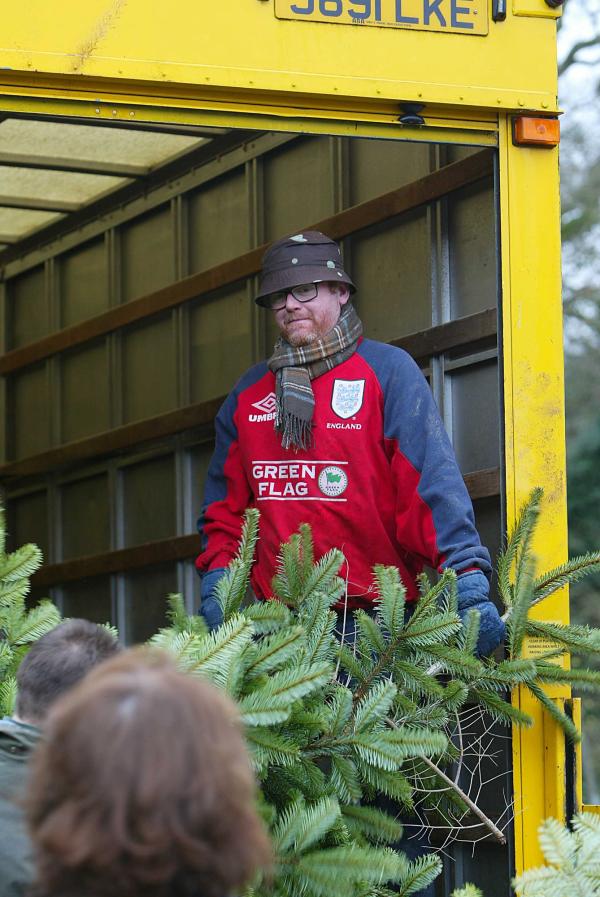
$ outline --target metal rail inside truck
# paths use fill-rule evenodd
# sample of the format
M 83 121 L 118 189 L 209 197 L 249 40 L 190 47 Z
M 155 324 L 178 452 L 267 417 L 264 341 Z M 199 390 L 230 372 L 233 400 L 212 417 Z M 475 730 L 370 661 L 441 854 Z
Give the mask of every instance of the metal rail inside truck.
M 428 376 L 471 494 L 482 539 L 494 554 L 533 485 L 545 488 L 545 510 L 535 545 L 540 564 L 553 567 L 567 557 L 559 219 L 556 19 L 560 12 L 550 0 L 156 0 L 31 0 L 4 5 L 0 45 L 0 126 L 1 472 L 13 544 L 35 540 L 44 550 L 45 565 L 34 580 L 34 595 L 51 594 L 65 614 L 114 621 L 129 642 L 142 640 L 162 623 L 167 592 L 197 593 L 192 562 L 198 546 L 194 526 L 213 437 L 212 421 L 221 400 L 241 372 L 268 353 L 275 332 L 251 301 L 265 243 L 313 224 L 340 241 L 358 290 L 356 303 L 368 336 L 408 348 Z M 578 801 L 571 758 L 560 729 L 535 706 L 526 706 L 537 722 L 530 730 L 498 731 L 496 771 L 481 800 L 485 811 L 496 817 L 514 801 L 508 846 L 456 843 L 438 888 L 444 895 L 464 881 L 476 881 L 489 897 L 508 894 L 511 875 L 540 862 L 536 827 L 549 814 L 565 820 Z M 546 620 L 567 620 L 565 591 L 542 605 Z M 563 689 L 552 694 L 560 702 L 571 700 Z

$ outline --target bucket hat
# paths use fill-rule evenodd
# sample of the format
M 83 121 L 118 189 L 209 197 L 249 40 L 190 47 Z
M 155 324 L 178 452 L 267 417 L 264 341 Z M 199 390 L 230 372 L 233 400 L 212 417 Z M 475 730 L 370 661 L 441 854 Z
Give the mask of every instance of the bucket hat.
M 336 242 L 319 231 L 308 230 L 285 237 L 273 243 L 264 255 L 258 293 L 255 298 L 256 303 L 264 307 L 268 307 L 270 294 L 308 283 L 327 281 L 346 283 L 353 293 L 356 289 L 351 279 L 343 268 L 340 248 Z

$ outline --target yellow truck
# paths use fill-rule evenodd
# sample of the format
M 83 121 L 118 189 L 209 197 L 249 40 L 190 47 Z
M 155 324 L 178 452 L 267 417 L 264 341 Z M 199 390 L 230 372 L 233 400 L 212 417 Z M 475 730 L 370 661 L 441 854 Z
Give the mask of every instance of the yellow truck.
M 114 620 L 129 641 L 142 640 L 164 620 L 164 595 L 176 589 L 194 595 L 195 524 L 219 401 L 246 366 L 267 354 L 274 332 L 250 302 L 265 243 L 285 233 L 315 224 L 342 243 L 367 335 L 406 347 L 426 371 L 475 505 L 480 533 L 493 552 L 533 485 L 545 487 L 545 511 L 535 547 L 541 564 L 553 567 L 566 557 L 566 523 L 558 172 L 558 119 L 555 35 L 560 0 L 173 0 L 170 4 L 149 0 L 32 0 L 3 9 L 0 67 L 1 472 L 13 540 L 39 542 L 47 562 L 35 580 L 36 594 L 51 594 L 65 614 Z M 548 815 L 566 818 L 578 801 L 571 758 L 560 730 L 535 707 L 536 726 L 499 743 L 498 772 L 484 799 L 491 816 L 505 810 L 513 819 L 508 846 L 455 844 L 443 888 L 474 879 L 489 897 L 507 894 L 511 875 L 539 862 L 536 827 Z M 542 605 L 545 619 L 567 620 L 567 596 L 563 593 Z M 564 690 L 552 694 L 560 703 L 571 700 Z

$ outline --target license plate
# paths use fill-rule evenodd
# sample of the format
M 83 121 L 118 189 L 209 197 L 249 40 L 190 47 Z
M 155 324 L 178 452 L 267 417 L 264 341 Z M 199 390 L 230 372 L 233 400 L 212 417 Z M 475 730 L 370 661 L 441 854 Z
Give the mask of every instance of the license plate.
M 337 24 L 375 26 L 467 34 L 484 35 L 488 33 L 488 0 L 295 0 L 275 0 L 275 14 L 277 18 L 304 21 L 316 21 Z

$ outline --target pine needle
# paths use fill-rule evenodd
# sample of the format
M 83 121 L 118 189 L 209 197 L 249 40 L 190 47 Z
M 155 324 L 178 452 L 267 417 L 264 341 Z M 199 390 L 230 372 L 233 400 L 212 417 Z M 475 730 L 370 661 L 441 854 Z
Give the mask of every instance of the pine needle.
M 250 748 L 258 751 L 263 759 L 263 765 L 289 766 L 295 764 L 299 757 L 299 746 L 289 739 L 284 737 L 268 728 L 252 727 L 247 730 L 247 738 Z
M 312 570 L 314 562 L 314 546 L 311 527 L 304 523 L 299 526 L 300 542 L 300 575 L 302 580 L 306 582 Z
M 442 870 L 442 866 L 440 858 L 434 854 L 429 854 L 431 855 L 419 857 L 411 863 L 405 874 L 403 885 L 398 889 L 399 897 L 406 897 L 424 889 L 438 877 Z
M 533 597 L 533 584 L 535 564 L 533 557 L 521 555 L 518 566 L 518 576 L 515 580 L 512 598 L 511 612 L 507 622 L 509 651 L 511 659 L 515 659 L 520 656 L 524 639 L 526 634 L 528 617 Z
M 343 730 L 347 724 L 351 716 L 353 707 L 353 699 L 352 692 L 348 688 L 336 685 L 332 696 L 327 705 L 329 713 L 329 717 L 328 721 L 329 731 L 334 735 L 339 735 Z
M 378 565 L 374 569 L 376 585 L 378 590 L 378 596 L 376 600 L 377 609 L 390 636 L 395 638 L 404 626 L 406 593 L 397 568 Z
M 296 656 L 303 650 L 305 643 L 305 632 L 302 626 L 291 626 L 280 632 L 267 636 L 261 640 L 253 659 L 246 669 L 246 675 L 255 676 L 270 672 L 281 667 Z
M 356 803 L 362 798 L 362 790 L 358 770 L 354 762 L 350 758 L 333 754 L 331 758 L 331 764 L 330 781 L 339 800 L 345 804 Z
M 341 551 L 335 549 L 331 549 L 313 566 L 303 585 L 302 592 L 302 597 L 306 598 L 314 592 L 324 592 L 328 591 L 333 587 L 337 589 L 345 587 L 343 581 L 339 579 L 338 573 L 344 562 L 344 556 Z
M 592 552 L 572 559 L 537 578 L 534 583 L 534 604 L 538 603 L 566 584 L 578 582 L 585 577 L 600 572 L 600 552 Z
M 54 604 L 48 600 L 44 600 L 33 608 L 11 628 L 10 637 L 15 645 L 24 645 L 35 641 L 55 627 L 61 622 L 61 616 Z
M 354 717 L 355 732 L 362 732 L 371 728 L 378 723 L 383 723 L 389 713 L 397 693 L 397 687 L 391 681 L 383 681 L 375 684 L 356 706 Z
M 514 580 L 518 580 L 518 569 L 520 560 L 528 556 L 530 542 L 539 513 L 543 492 L 542 488 L 534 488 L 530 494 L 518 517 L 513 530 L 509 537 L 506 549 L 500 556 L 498 562 L 498 588 L 499 594 L 506 608 L 512 607 L 513 601 L 513 591 L 511 579 L 513 565 L 517 568 Z
M 182 595 L 178 593 L 172 593 L 167 596 L 167 608 L 166 615 L 171 627 L 181 631 L 189 629 L 189 619 Z
M 282 629 L 290 623 L 291 617 L 289 609 L 283 604 L 276 600 L 265 601 L 257 602 L 246 607 L 242 611 L 243 616 L 252 623 L 254 631 L 259 636 Z
M 15 710 L 17 694 L 17 683 L 14 675 L 9 675 L 0 682 L 0 713 L 4 716 L 12 716 Z
M 505 700 L 495 692 L 484 689 L 476 688 L 472 693 L 494 719 L 505 725 L 517 724 L 526 727 L 530 727 L 533 723 L 532 718 L 518 707 Z
M 341 806 L 342 815 L 350 831 L 357 831 L 364 835 L 375 844 L 392 844 L 400 840 L 403 830 L 401 823 L 393 816 L 376 807 L 368 806 Z
M 600 629 L 574 624 L 565 625 L 528 619 L 526 626 L 527 635 L 542 639 L 548 642 L 553 642 L 558 647 L 562 647 L 580 653 L 600 654 Z
M 483 897 L 483 893 L 480 889 L 470 883 L 465 885 L 461 888 L 456 889 L 452 892 L 451 897 Z
M 581 735 L 572 721 L 544 691 L 541 687 L 533 683 L 526 686 L 542 705 L 549 714 L 558 724 L 573 743 L 579 743 L 581 740 Z
M 5 583 L 32 576 L 43 563 L 42 553 L 36 545 L 30 544 L 26 544 L 10 554 L 3 556 L 0 560 L 0 582 Z

